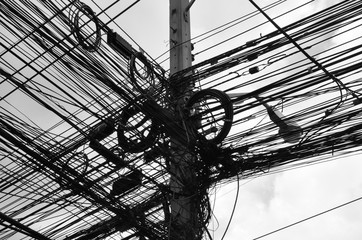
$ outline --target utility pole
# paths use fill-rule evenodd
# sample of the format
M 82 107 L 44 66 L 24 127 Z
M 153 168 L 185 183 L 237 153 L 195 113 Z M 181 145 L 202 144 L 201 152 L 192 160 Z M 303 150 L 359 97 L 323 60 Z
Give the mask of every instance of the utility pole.
M 197 194 L 197 190 L 196 175 L 195 171 L 192 167 L 195 158 L 192 152 L 185 146 L 180 143 L 175 139 L 171 139 L 171 148 L 173 152 L 173 157 L 170 167 L 171 176 L 170 185 L 173 195 L 170 200 L 171 214 L 169 229 L 169 238 L 175 240 L 193 240 L 200 239 L 199 208 L 199 202 Z M 195 0 L 170 0 L 170 73 L 171 79 L 174 74 L 191 66 L 192 58 L 191 53 L 190 30 L 190 22 L 189 9 Z M 177 102 L 174 107 L 174 113 L 179 122 L 182 121 L 180 113 L 184 110 L 184 105 L 187 98 L 192 92 L 194 85 L 193 83 L 182 83 L 183 88 L 171 90 L 171 97 Z M 184 134 L 188 135 L 186 128 Z M 175 79 L 177 82 L 181 79 Z

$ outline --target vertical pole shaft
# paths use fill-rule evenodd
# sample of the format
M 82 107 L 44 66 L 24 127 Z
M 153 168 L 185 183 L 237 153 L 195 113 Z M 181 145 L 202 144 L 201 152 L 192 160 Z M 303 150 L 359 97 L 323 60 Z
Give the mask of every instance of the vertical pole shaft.
M 191 57 L 190 26 L 190 18 L 188 10 L 185 12 L 186 8 L 189 4 L 188 0 L 170 0 L 170 76 L 177 72 L 191 66 Z
M 171 219 L 169 227 L 170 239 L 181 240 L 194 240 L 198 239 L 200 229 L 198 225 L 198 210 L 199 206 L 196 193 L 197 191 L 195 181 L 195 172 L 191 167 L 195 158 L 189 150 L 175 139 L 171 139 L 171 147 L 173 151 L 173 157 L 170 166 L 171 177 L 170 182 L 170 187 L 173 192 L 173 195 L 170 200 L 171 214 Z M 176 73 L 191 66 L 190 20 L 188 9 L 189 4 L 189 0 L 170 0 L 170 76 Z M 181 91 L 174 92 L 172 97 L 176 102 L 174 115 L 181 121 L 180 111 L 183 111 L 185 100 L 192 90 L 194 84 L 186 82 Z M 186 128 L 184 134 L 188 134 Z

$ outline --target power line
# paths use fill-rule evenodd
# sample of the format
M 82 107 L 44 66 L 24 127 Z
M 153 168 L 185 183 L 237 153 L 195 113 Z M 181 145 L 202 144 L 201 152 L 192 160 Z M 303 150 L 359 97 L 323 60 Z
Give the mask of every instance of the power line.
M 314 218 L 322 215 L 332 211 L 348 205 L 358 201 L 362 200 L 362 196 L 357 198 L 342 204 L 329 209 L 311 216 L 293 223 L 268 233 L 253 239 L 254 240 L 260 239 L 270 235 L 286 229 L 290 227 L 294 226 L 303 222 L 310 220 Z
M 234 203 L 231 215 L 228 222 L 227 226 L 221 239 L 222 240 L 223 240 L 230 226 L 232 220 L 235 213 L 236 208 L 239 196 L 240 188 L 239 177 L 237 174 L 237 190 Z

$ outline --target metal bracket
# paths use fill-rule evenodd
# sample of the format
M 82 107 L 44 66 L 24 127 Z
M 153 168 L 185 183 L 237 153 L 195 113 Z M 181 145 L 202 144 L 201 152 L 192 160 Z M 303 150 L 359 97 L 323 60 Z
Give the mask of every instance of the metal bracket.
M 186 7 L 184 11 L 184 18 L 187 23 L 188 21 L 188 14 L 191 7 L 193 5 L 196 0 L 191 0 L 187 6 Z

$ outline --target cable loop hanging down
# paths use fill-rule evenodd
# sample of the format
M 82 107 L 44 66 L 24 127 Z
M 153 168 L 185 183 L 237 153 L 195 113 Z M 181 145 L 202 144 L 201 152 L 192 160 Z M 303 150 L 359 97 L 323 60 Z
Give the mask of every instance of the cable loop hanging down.
M 200 140 L 210 142 L 216 144 L 220 143 L 228 134 L 231 128 L 233 120 L 233 107 L 229 96 L 223 92 L 215 89 L 204 89 L 193 94 L 187 102 L 185 107 L 190 110 L 190 120 L 193 124 L 194 129 L 193 130 L 195 134 Z
M 82 4 L 75 15 L 74 20 L 74 24 L 73 29 L 75 37 L 79 43 L 82 48 L 90 52 L 94 52 L 95 51 L 99 48 L 101 41 L 101 30 L 99 22 L 97 17 L 93 11 L 88 5 L 84 4 Z M 89 22 L 94 22 L 96 28 L 94 33 L 92 33 L 90 35 L 86 36 L 84 34 L 84 29 L 82 32 L 82 28 L 84 28 Z M 80 25 L 81 12 L 84 15 L 89 18 L 89 20 Z M 95 38 L 92 37 L 95 33 Z

